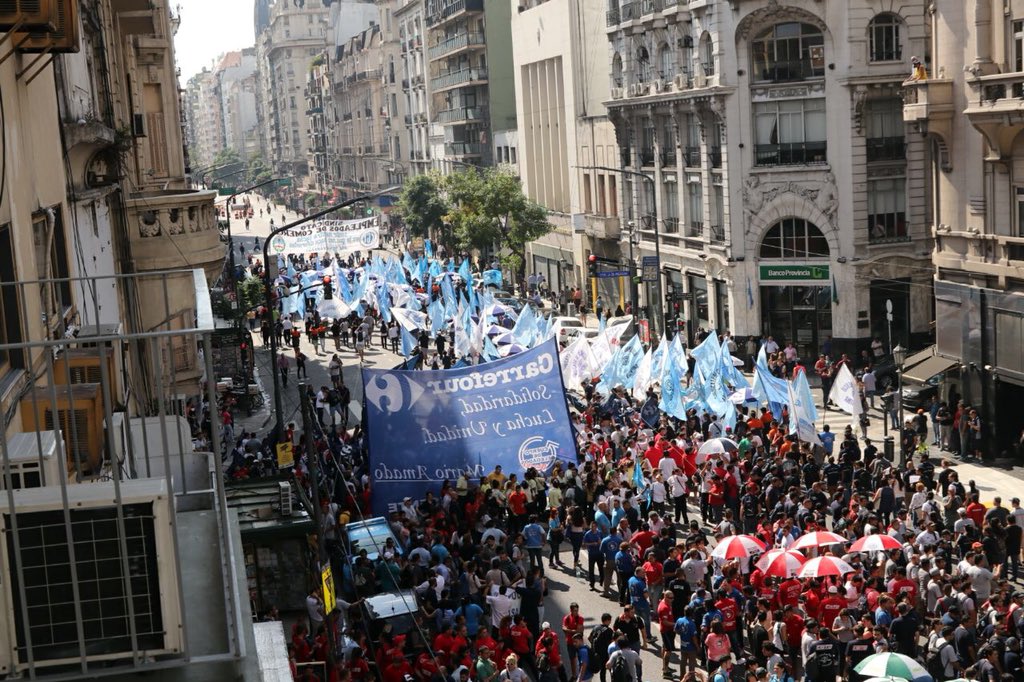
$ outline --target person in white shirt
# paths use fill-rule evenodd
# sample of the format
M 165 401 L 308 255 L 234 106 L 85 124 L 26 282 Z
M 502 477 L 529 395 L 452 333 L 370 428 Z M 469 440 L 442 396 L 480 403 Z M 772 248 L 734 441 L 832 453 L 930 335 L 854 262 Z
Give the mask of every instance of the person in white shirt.
M 868 401 L 869 409 L 875 409 L 875 397 L 877 389 L 877 383 L 873 368 L 869 368 L 862 374 L 861 381 L 863 386 L 865 399 Z
M 666 450 L 662 455 L 662 457 L 658 464 L 658 467 L 664 480 L 669 479 L 677 467 L 676 462 Z
M 767 340 L 764 344 L 765 352 L 770 355 L 775 353 L 779 351 L 779 346 L 772 336 L 769 336 Z
M 936 532 L 936 527 L 934 523 L 929 523 L 926 529 L 917 535 L 915 539 L 915 544 L 922 553 L 926 552 L 928 548 L 932 547 L 938 544 L 939 538 Z
M 492 586 L 492 593 L 485 598 L 491 608 L 492 622 L 493 627 L 498 628 L 503 618 L 510 615 L 512 610 L 515 605 L 515 601 L 506 593 L 507 587 L 503 586 Z

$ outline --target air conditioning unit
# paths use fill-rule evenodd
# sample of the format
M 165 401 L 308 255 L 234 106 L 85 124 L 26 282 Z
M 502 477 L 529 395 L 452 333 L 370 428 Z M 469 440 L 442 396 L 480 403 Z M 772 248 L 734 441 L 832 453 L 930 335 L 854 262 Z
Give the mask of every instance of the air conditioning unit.
M 95 384 L 108 383 L 111 401 L 116 403 L 118 399 L 117 369 L 113 349 L 109 347 L 94 347 L 82 349 L 71 349 L 63 351 L 53 362 L 53 382 L 61 385 L 90 383 Z M 106 376 L 103 375 L 103 364 L 104 360 L 106 364 Z
M 103 446 L 103 402 L 100 384 L 77 384 L 68 386 L 35 387 L 20 401 L 23 431 L 52 430 L 59 429 L 63 435 L 68 470 L 76 470 L 75 461 L 79 463 L 84 473 L 90 473 L 99 469 L 102 462 Z M 54 392 L 56 396 L 56 406 L 51 402 Z
M 291 484 L 287 481 L 279 481 L 279 499 L 280 515 L 283 517 L 291 516 L 293 512 L 293 501 Z
M 657 79 L 652 82 L 653 93 L 661 93 L 664 87 L 664 83 L 661 79 Z
M 188 453 L 193 452 L 191 429 L 186 418 L 169 413 L 162 422 L 159 416 L 130 418 L 123 412 L 116 412 L 110 415 L 110 421 L 104 423 L 107 442 L 110 448 L 111 456 L 116 458 L 120 464 L 124 465 L 130 452 L 133 456 L 127 467 L 129 471 L 145 473 L 149 469 L 146 464 L 147 458 L 152 462 L 162 459 L 176 459 L 181 452 Z M 163 437 L 166 429 L 166 443 Z
M 6 540 L 0 544 L 0 675 L 12 675 L 27 671 L 31 659 L 36 667 L 78 666 L 82 650 L 93 671 L 121 659 L 128 665 L 136 650 L 149 659 L 182 654 L 184 648 L 178 575 L 175 565 L 175 550 L 173 498 L 162 479 L 145 479 L 120 483 L 121 510 L 119 514 L 112 482 L 67 487 L 67 508 L 63 507 L 60 488 L 46 487 L 13 491 L 14 505 L 10 507 L 6 496 L 0 496 L 0 532 Z M 77 576 L 79 605 L 86 620 L 82 642 L 78 639 L 71 576 Z M 69 538 L 65 520 L 71 525 Z M 124 535 L 118 531 L 123 522 Z
M 15 36 L 14 41 L 15 46 L 19 44 L 18 50 L 26 53 L 77 53 L 80 49 L 78 6 L 79 0 L 49 0 L 56 6 L 56 17 L 53 30 L 47 31 L 27 31 L 28 37 L 24 43 L 20 43 L 23 35 Z
M 628 89 L 628 94 L 630 97 L 637 96 L 638 92 L 638 85 L 636 84 L 631 84 Z
M 56 29 L 57 15 L 57 9 L 55 0 L 0 0 L 0 32 L 8 32 L 20 23 L 21 28 L 42 31 L 52 31 Z
M 611 99 L 621 99 L 623 96 L 623 88 L 619 88 L 613 87 L 611 90 Z
M 702 88 L 706 87 L 707 83 L 707 79 L 702 70 L 695 74 L 694 79 L 694 88 Z
M 59 431 L 40 431 L 36 432 L 13 434 L 7 441 L 7 453 L 10 469 L 12 487 L 14 490 L 59 485 L 62 477 L 66 477 L 66 471 L 57 452 L 57 440 L 60 436 Z M 6 478 L 3 474 L 2 460 L 0 462 L 0 490 L 6 490 Z
M 689 79 L 687 74 L 680 74 L 675 77 L 674 81 L 676 89 L 680 91 L 687 89 L 689 84 Z

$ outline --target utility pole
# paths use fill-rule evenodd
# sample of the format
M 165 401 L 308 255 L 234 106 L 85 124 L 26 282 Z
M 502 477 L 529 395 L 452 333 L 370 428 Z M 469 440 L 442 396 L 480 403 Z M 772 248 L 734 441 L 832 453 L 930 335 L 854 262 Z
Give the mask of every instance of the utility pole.
M 323 554 L 323 532 L 319 494 L 318 467 L 318 455 L 314 444 L 312 423 L 313 423 L 312 409 L 309 399 L 309 384 L 307 379 L 302 379 L 298 384 L 303 426 L 303 437 L 305 445 L 310 480 L 311 484 L 314 521 L 317 537 L 318 562 L 322 563 L 324 559 Z

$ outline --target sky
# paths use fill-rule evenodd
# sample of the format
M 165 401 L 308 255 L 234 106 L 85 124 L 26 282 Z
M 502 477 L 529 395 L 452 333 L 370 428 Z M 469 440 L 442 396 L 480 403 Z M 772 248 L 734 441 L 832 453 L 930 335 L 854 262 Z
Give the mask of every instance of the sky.
M 254 27 L 253 0 L 168 0 L 175 13 L 180 13 L 181 24 L 175 39 L 176 61 L 181 70 L 181 85 L 184 86 L 188 79 L 204 67 L 210 67 L 222 53 L 254 46 Z

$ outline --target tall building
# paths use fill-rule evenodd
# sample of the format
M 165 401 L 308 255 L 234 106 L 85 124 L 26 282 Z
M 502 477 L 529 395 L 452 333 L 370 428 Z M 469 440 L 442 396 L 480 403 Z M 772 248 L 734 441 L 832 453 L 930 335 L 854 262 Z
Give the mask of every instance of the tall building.
M 510 17 L 518 126 L 518 168 L 527 196 L 548 209 L 553 231 L 527 246 L 526 262 L 529 273 L 543 275 L 548 287 L 557 291 L 586 284 L 586 264 L 590 254 L 619 261 L 618 173 L 595 166 L 618 167 L 619 157 L 614 130 L 603 103 L 610 97 L 609 82 L 603 66 L 606 58 L 605 8 L 583 0 L 531 0 Z M 630 300 L 629 277 L 596 279 L 603 302 L 624 306 Z M 496 145 L 495 156 L 498 162 L 516 163 L 516 158 Z
M 189 79 L 186 90 L 187 94 L 189 126 L 189 152 L 193 167 L 197 169 L 207 169 L 214 166 L 214 159 L 224 148 L 224 130 L 218 79 L 216 72 L 205 68 Z
M 256 112 L 256 57 L 255 48 L 248 48 L 243 50 L 230 52 L 222 57 L 216 69 L 220 99 L 220 106 L 224 148 L 234 150 L 244 161 L 256 152 L 255 141 L 257 121 Z
M 653 317 L 660 306 L 692 339 L 698 328 L 728 330 L 739 336 L 769 334 L 781 343 L 793 340 L 801 357 L 810 360 L 830 344 L 833 354 L 860 352 L 874 335 L 887 342 L 886 301 L 894 305 L 893 344 L 925 344 L 931 320 L 928 211 L 926 178 L 910 169 L 921 163 L 929 143 L 919 136 L 904 136 L 901 90 L 913 54 L 929 59 L 925 0 L 915 0 L 883 10 L 868 0 L 830 3 L 808 0 L 715 3 L 672 0 L 612 0 L 606 14 L 612 98 L 607 103 L 622 152 L 620 191 L 621 214 L 643 257 L 660 256 L 662 302 L 656 307 L 657 285 L 645 285 L 644 298 Z
M 288 0 L 277 0 L 268 10 L 265 3 L 257 3 L 255 15 L 258 33 L 256 39 L 257 67 L 259 71 L 259 102 L 257 108 L 263 133 L 263 153 L 276 174 L 301 179 L 307 175 L 309 138 L 308 119 L 305 113 L 305 93 L 309 64 L 327 45 L 327 9 L 322 0 L 309 0 L 299 3 Z
M 934 239 L 935 315 L 936 356 L 908 372 L 914 379 L 945 372 L 941 398 L 951 400 L 962 399 L 979 410 L 986 456 L 1016 451 L 1023 425 L 1018 406 L 1024 398 L 1024 143 L 1021 137 L 1020 99 L 1024 90 L 1024 2 L 1013 0 L 996 9 L 992 3 L 969 0 L 937 0 L 929 17 L 930 49 L 919 53 L 932 55 L 925 78 L 905 82 L 903 116 L 913 137 L 925 143 L 929 155 L 911 170 L 927 180 L 931 203 L 930 232 Z
M 456 165 L 489 165 L 494 162 L 493 146 L 496 133 L 515 130 L 515 90 L 506 86 L 491 87 L 491 83 L 512 84 L 511 3 L 491 0 L 425 0 L 424 24 L 427 31 L 426 40 L 430 99 L 428 108 L 431 125 L 428 140 L 433 166 L 447 170 Z
M 394 11 L 394 19 L 399 25 L 398 34 L 401 52 L 401 73 L 402 97 L 405 102 L 405 114 L 401 122 L 403 126 L 406 151 L 409 159 L 409 173 L 422 174 L 430 168 L 431 161 L 429 141 L 430 111 L 430 98 L 427 79 L 428 65 L 424 48 L 425 23 L 424 18 L 425 0 L 400 0 Z M 396 120 L 395 127 L 400 123 Z

